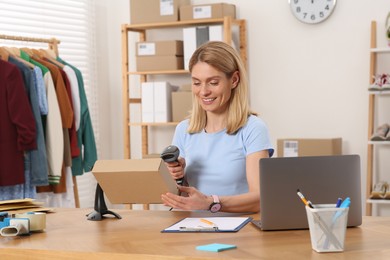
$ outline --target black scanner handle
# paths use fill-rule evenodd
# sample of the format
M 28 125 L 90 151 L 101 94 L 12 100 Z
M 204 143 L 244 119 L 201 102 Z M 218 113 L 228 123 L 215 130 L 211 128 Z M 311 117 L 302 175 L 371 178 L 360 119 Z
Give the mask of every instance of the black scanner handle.
M 170 145 L 164 149 L 160 156 L 160 157 L 163 161 L 168 163 L 171 162 L 178 162 L 178 158 L 180 153 L 179 148 L 174 145 Z M 183 178 L 179 178 L 181 179 L 176 179 L 176 183 L 179 185 L 182 185 L 183 183 Z

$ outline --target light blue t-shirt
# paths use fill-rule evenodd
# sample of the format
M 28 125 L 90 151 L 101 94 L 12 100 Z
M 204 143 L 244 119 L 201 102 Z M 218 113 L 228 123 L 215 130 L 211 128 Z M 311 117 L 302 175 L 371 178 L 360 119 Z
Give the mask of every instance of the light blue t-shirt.
M 185 177 L 190 186 L 193 186 L 206 195 L 235 195 L 248 192 L 248 186 L 246 176 L 246 156 L 252 153 L 264 150 L 268 150 L 270 157 L 273 155 L 274 150 L 271 144 L 267 128 L 264 122 L 258 117 L 251 115 L 248 119 L 247 124 L 239 130 L 236 134 L 232 135 L 227 134 L 225 129 L 215 133 L 206 133 L 203 129 L 200 133 L 189 134 L 187 131 L 189 124 L 189 119 L 180 122 L 176 128 L 173 140 L 173 144 L 179 148 L 181 157 L 186 159 Z

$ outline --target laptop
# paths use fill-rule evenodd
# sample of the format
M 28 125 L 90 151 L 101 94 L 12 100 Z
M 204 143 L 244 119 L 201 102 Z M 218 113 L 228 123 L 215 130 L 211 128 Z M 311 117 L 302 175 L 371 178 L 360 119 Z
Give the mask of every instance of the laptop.
M 337 156 L 318 156 L 296 157 L 264 158 L 260 160 L 260 220 L 255 220 L 252 222 L 262 230 L 281 230 L 308 229 L 308 223 L 304 204 L 297 194 L 297 189 L 309 200 L 314 204 L 336 204 L 338 198 L 344 199 L 349 196 L 351 200 L 348 216 L 348 227 L 353 227 L 361 225 L 362 221 L 360 157 L 357 155 L 339 155 Z

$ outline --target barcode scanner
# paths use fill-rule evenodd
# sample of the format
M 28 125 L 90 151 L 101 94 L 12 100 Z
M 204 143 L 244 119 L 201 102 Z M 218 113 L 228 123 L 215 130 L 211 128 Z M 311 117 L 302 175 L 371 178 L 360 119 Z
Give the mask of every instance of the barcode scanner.
M 178 158 L 180 153 L 179 148 L 173 145 L 170 145 L 164 149 L 160 156 L 160 157 L 163 161 L 168 163 L 171 162 L 178 162 Z M 176 179 L 176 183 L 179 185 L 182 185 L 183 183 L 183 178 L 179 178 L 181 179 Z

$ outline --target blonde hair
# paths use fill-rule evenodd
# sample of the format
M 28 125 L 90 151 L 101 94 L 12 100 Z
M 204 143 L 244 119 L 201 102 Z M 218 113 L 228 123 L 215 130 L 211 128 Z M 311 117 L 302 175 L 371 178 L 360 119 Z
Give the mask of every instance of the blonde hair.
M 204 62 L 225 74 L 229 80 L 237 70 L 239 74 L 239 81 L 236 87 L 232 89 L 232 91 L 228 107 L 228 114 L 226 130 L 228 134 L 233 134 L 246 124 L 249 115 L 253 114 L 256 115 L 256 113 L 250 111 L 248 99 L 248 81 L 244 65 L 239 55 L 231 46 L 226 43 L 218 41 L 210 41 L 200 46 L 193 54 L 189 62 L 189 71 L 192 72 L 193 67 L 199 62 Z M 196 133 L 201 131 L 206 127 L 207 119 L 206 113 L 202 108 L 197 99 L 194 96 L 192 111 L 190 117 L 188 132 L 191 133 Z

